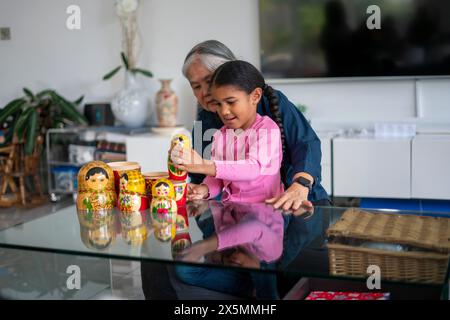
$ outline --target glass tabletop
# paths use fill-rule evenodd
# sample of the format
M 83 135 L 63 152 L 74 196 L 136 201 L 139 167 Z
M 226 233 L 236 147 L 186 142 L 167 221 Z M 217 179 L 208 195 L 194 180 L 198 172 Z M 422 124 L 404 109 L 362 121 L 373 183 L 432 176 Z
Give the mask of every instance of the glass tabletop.
M 409 246 L 404 243 L 384 243 L 352 240 L 335 244 L 337 237 L 330 237 L 330 228 L 346 219 L 361 209 L 333 207 L 315 207 L 311 212 L 301 209 L 294 212 L 283 212 L 265 204 L 256 204 L 210 201 L 194 201 L 179 209 L 175 223 L 155 223 L 148 210 L 127 213 L 116 210 L 100 212 L 77 211 L 75 205 L 64 208 L 46 216 L 0 231 L 0 247 L 42 251 L 57 253 L 147 261 L 160 261 L 185 266 L 206 266 L 218 268 L 235 268 L 263 272 L 280 272 L 312 277 L 366 279 L 371 275 L 368 266 L 380 267 L 382 281 L 443 286 L 448 280 L 449 253 L 426 250 L 418 244 Z M 387 267 L 391 269 L 406 269 L 406 274 L 413 273 L 430 262 L 434 263 L 435 273 L 440 272 L 439 277 L 431 279 L 419 276 L 412 278 L 382 274 Z M 432 215 L 422 212 L 388 212 L 392 217 L 411 215 L 422 217 Z M 449 225 L 448 215 L 443 215 L 439 223 Z M 386 212 L 365 209 L 364 212 L 381 214 Z M 355 263 L 362 267 L 365 272 L 355 271 Z M 358 221 L 353 221 L 351 226 L 357 228 Z

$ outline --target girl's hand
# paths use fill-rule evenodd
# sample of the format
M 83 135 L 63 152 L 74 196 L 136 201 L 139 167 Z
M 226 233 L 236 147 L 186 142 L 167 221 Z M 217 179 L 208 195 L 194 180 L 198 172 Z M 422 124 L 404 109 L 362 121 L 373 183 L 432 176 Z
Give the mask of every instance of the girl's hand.
M 207 185 L 205 184 L 200 184 L 200 185 L 188 183 L 187 188 L 187 200 L 189 201 L 206 199 L 208 197 L 209 193 L 209 189 Z
M 309 189 L 297 183 L 293 183 L 283 194 L 278 197 L 271 198 L 266 200 L 266 203 L 273 204 L 274 208 L 277 209 L 281 208 L 285 211 L 291 211 L 289 210 L 296 211 L 301 207 L 307 209 L 313 209 L 312 203 L 307 199 L 308 197 Z
M 202 214 L 209 209 L 209 206 L 208 201 L 202 200 L 189 200 L 187 204 L 186 203 L 186 207 L 188 210 L 188 215 L 192 217 L 195 217 Z
M 170 151 L 170 156 L 173 162 L 177 168 L 183 170 L 194 173 L 202 173 L 197 171 L 201 170 L 201 166 L 205 163 L 203 159 L 194 149 L 187 150 L 180 146 L 176 146 Z
M 188 262 L 198 262 L 204 256 L 208 254 L 217 250 L 218 242 L 217 237 L 214 233 L 212 236 L 206 239 L 199 241 L 184 249 L 178 256 L 180 260 Z

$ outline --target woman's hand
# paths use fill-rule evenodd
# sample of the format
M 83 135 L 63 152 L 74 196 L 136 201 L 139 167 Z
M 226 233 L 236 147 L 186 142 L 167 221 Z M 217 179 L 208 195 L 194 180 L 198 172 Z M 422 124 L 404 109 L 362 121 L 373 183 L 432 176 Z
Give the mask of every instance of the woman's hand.
M 313 209 L 313 205 L 308 199 L 309 189 L 297 183 L 293 183 L 283 194 L 278 197 L 271 198 L 266 200 L 266 203 L 273 204 L 274 208 L 277 209 L 281 208 L 285 211 L 291 211 L 289 210 L 296 211 L 301 207 Z
M 209 193 L 209 189 L 207 185 L 205 184 L 200 184 L 200 185 L 188 183 L 187 186 L 187 200 L 189 201 L 206 199 L 208 197 Z
M 190 173 L 197 173 L 209 175 L 215 175 L 215 166 L 212 161 L 203 159 L 194 149 L 185 149 L 180 146 L 176 146 L 171 150 L 169 152 L 170 156 L 174 164 L 178 169 L 186 171 Z

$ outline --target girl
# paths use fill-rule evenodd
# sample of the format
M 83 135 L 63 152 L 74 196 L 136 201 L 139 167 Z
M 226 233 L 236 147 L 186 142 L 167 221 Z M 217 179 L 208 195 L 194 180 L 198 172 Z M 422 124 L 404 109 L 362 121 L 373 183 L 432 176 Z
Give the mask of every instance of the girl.
M 278 99 L 273 89 L 265 83 L 264 79 L 258 70 L 248 62 L 236 60 L 224 63 L 215 71 L 211 79 L 211 89 L 212 103 L 224 125 L 213 137 L 211 160 L 205 160 L 192 149 L 188 152 L 179 147 L 173 148 L 171 153 L 172 161 L 181 169 L 193 173 L 199 173 L 207 176 L 200 185 L 192 184 L 188 185 L 188 200 L 214 198 L 222 192 L 222 201 L 263 202 L 267 199 L 280 196 L 283 192 L 283 186 L 281 182 L 280 171 L 284 148 L 284 131 L 278 108 Z M 262 116 L 257 113 L 257 106 L 263 95 L 267 96 L 274 119 L 267 116 Z
M 265 200 L 272 205 L 277 209 L 279 208 L 296 210 L 305 205 L 311 205 L 310 201 L 315 205 L 331 205 L 327 193 L 321 184 L 321 153 L 320 140 L 306 118 L 288 98 L 281 91 L 275 90 L 278 100 L 278 109 L 284 127 L 285 141 L 286 145 L 283 164 L 281 171 L 281 177 L 286 191 L 281 196 Z M 236 60 L 235 55 L 227 46 L 216 40 L 207 40 L 195 45 L 186 56 L 182 70 L 183 74 L 188 81 L 198 102 L 198 109 L 197 120 L 194 124 L 192 135 L 193 146 L 200 154 L 209 159 L 211 154 L 210 137 L 209 133 L 219 129 L 224 125 L 217 113 L 211 97 L 209 87 L 214 71 L 225 62 Z M 268 116 L 275 119 L 268 106 L 270 102 L 264 95 L 257 107 L 257 113 L 263 116 Z M 205 175 L 190 173 L 191 182 L 198 184 L 202 183 Z

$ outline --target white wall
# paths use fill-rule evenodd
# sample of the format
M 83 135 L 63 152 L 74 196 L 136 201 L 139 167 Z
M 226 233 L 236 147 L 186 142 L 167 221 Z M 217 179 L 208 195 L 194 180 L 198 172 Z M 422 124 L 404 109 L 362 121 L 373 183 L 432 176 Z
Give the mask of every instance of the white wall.
M 37 91 L 51 86 L 73 100 L 82 94 L 86 95 L 85 102 L 109 101 L 123 85 L 123 73 L 107 82 L 100 80 L 104 74 L 120 63 L 121 39 L 121 29 L 113 7 L 113 0 L 41 0 L 37 1 L 21 0 L 0 0 L 0 25 L 11 28 L 12 39 L 8 41 L 0 41 L 0 106 L 4 106 L 7 102 L 21 94 L 24 86 Z M 193 45 L 207 39 L 217 39 L 227 44 L 238 57 L 257 63 L 259 59 L 258 52 L 258 18 L 257 1 L 230 0 L 226 1 L 196 0 L 141 0 L 139 20 L 142 39 L 142 48 L 139 67 L 150 69 L 155 75 L 154 79 L 142 78 L 143 84 L 147 88 L 151 101 L 160 85 L 156 78 L 173 78 L 173 88 L 179 96 L 180 107 L 179 122 L 191 125 L 195 116 L 196 104 L 187 82 L 183 77 L 180 70 L 185 56 Z M 66 9 L 71 3 L 81 7 L 81 30 L 67 30 L 66 25 Z
M 19 95 L 23 86 L 38 90 L 51 86 L 70 98 L 77 98 L 81 93 L 86 94 L 86 102 L 109 101 L 122 86 L 123 74 L 107 82 L 102 82 L 101 77 L 120 62 L 121 38 L 120 27 L 113 8 L 113 0 L 41 0 L 37 1 L 17 0 L 0 0 L 0 25 L 11 27 L 12 41 L 0 41 L 0 106 Z M 182 76 L 180 70 L 185 55 L 195 43 L 208 39 L 217 39 L 228 45 L 238 57 L 259 65 L 258 0 L 253 0 L 141 0 L 140 23 L 143 44 L 139 66 L 153 70 L 156 79 L 142 78 L 151 100 L 160 86 L 156 78 L 173 78 L 173 89 L 179 94 L 180 106 L 179 123 L 190 125 L 195 117 L 195 102 L 187 82 Z M 325 121 L 355 125 L 377 121 L 413 119 L 418 115 L 430 122 L 450 123 L 450 80 L 421 80 L 416 84 L 415 80 L 393 80 L 371 81 L 359 79 L 352 81 L 305 82 L 285 84 L 278 83 L 273 86 L 284 91 L 293 102 L 306 104 L 309 108 L 307 116 L 314 120 L 313 124 Z M 72 32 L 64 27 L 67 16 L 65 10 L 69 4 L 78 4 L 82 11 L 82 30 Z

